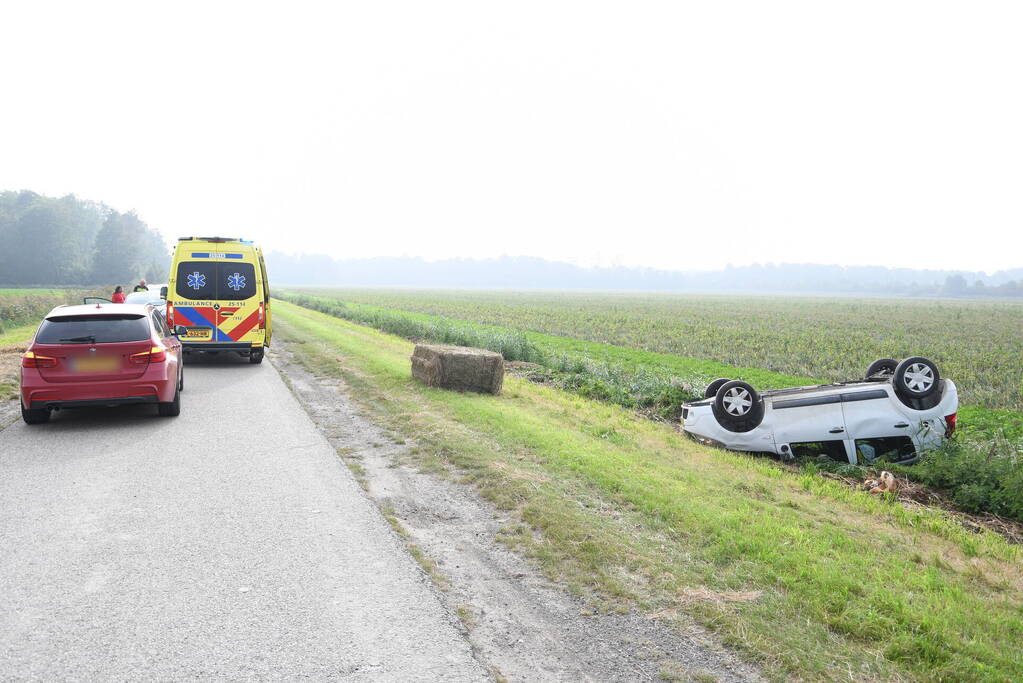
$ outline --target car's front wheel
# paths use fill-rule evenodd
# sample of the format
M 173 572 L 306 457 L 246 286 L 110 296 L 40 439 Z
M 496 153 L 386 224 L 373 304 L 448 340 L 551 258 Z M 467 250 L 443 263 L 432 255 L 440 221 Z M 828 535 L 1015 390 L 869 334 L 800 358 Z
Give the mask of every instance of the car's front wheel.
M 50 417 L 50 411 L 47 409 L 27 409 L 23 406 L 21 406 L 21 412 L 23 420 L 26 424 L 32 425 L 41 424 L 48 422 Z
M 904 399 L 922 399 L 931 396 L 939 387 L 940 377 L 937 367 L 932 361 L 922 357 L 910 357 L 900 362 L 895 370 L 892 380 L 896 392 Z
M 748 383 L 738 380 L 733 380 L 725 383 L 719 387 L 714 399 L 714 413 L 720 423 L 724 428 L 734 432 L 747 432 L 757 427 L 762 421 L 764 416 L 763 403 L 757 391 Z

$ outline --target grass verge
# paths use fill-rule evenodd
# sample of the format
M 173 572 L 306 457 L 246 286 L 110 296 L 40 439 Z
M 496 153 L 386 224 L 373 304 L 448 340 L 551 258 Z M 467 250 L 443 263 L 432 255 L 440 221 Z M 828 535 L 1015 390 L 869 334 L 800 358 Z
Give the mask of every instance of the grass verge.
M 35 330 L 35 324 L 11 329 L 4 333 L 0 334 L 0 400 L 6 400 L 16 398 L 18 394 L 18 370 L 20 366 L 22 345 L 28 342 Z
M 501 540 L 533 557 L 546 574 L 607 609 L 637 609 L 683 625 L 693 618 L 760 665 L 772 679 L 832 679 L 1009 680 L 1023 678 L 1023 576 L 1020 550 L 991 533 L 970 534 L 941 511 L 906 507 L 816 476 L 789 472 L 769 460 L 704 449 L 666 426 L 639 418 L 631 411 L 511 377 L 498 397 L 459 394 L 421 387 L 409 379 L 410 342 L 285 302 L 275 303 L 279 335 L 295 341 L 296 358 L 316 373 L 342 375 L 357 397 L 388 427 L 412 439 L 423 466 L 454 466 L 488 500 L 520 520 L 503 534 Z
M 28 342 L 37 328 L 38 324 L 33 324 L 12 328 L 0 334 L 0 347 L 23 344 Z
M 35 324 L 54 307 L 63 304 L 81 304 L 84 296 L 107 296 L 101 290 L 79 289 L 58 290 L 54 289 L 0 289 L 0 336 L 13 329 L 29 324 Z

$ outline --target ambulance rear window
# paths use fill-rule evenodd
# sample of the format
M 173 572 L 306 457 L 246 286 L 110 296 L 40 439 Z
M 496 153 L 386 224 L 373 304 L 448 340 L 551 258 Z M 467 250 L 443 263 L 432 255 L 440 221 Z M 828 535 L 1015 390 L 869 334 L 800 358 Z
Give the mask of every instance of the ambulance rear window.
M 242 300 L 250 298 L 257 293 L 254 264 L 246 263 L 210 261 L 183 261 L 178 264 L 176 275 L 176 292 L 179 298 L 194 300 Z

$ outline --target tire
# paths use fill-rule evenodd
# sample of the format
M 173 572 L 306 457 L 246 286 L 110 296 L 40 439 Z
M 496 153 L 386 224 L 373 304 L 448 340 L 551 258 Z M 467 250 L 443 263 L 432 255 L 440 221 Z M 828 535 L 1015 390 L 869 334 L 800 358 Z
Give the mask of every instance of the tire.
M 721 386 L 730 381 L 728 378 L 719 378 L 710 383 L 705 390 L 704 394 L 704 398 L 710 398 L 716 396 L 717 393 Z
M 892 382 L 897 394 L 904 399 L 921 399 L 929 397 L 937 391 L 940 385 L 940 376 L 936 365 L 928 359 L 921 357 L 910 357 L 900 362 L 897 367 L 892 378 Z
M 250 352 L 249 359 L 250 364 L 260 364 L 263 360 L 264 356 L 264 352 L 261 348 L 257 351 Z
M 762 422 L 764 414 L 763 405 L 758 393 L 752 386 L 745 382 L 738 380 L 731 380 L 720 386 L 715 396 L 714 405 L 714 413 L 718 421 L 724 428 L 734 432 L 746 432 L 755 428 Z
M 162 417 L 172 417 L 180 415 L 180 392 L 176 389 L 174 398 L 171 402 L 163 403 L 165 402 L 158 403 L 158 414 Z
M 183 366 L 179 370 L 179 376 L 178 387 L 177 389 L 178 393 L 182 392 L 184 388 L 184 375 Z
M 899 362 L 893 359 L 884 358 L 874 361 L 868 368 L 865 375 L 865 379 L 869 379 L 875 375 L 888 376 L 893 376 Z
M 44 408 L 40 409 L 27 409 L 21 406 L 21 412 L 23 420 L 26 424 L 32 425 L 43 424 L 48 422 L 50 418 L 50 411 Z

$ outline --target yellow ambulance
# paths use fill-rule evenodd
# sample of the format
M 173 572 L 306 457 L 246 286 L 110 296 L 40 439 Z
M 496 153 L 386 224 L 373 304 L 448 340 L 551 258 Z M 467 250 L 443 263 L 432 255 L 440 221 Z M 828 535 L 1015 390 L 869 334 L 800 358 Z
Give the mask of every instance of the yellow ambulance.
M 181 237 L 178 241 L 172 261 L 167 288 L 166 319 L 182 343 L 185 353 L 238 353 L 249 358 L 251 363 L 260 363 L 271 340 L 271 318 L 267 274 L 261 249 L 250 241 L 233 238 L 211 237 Z

